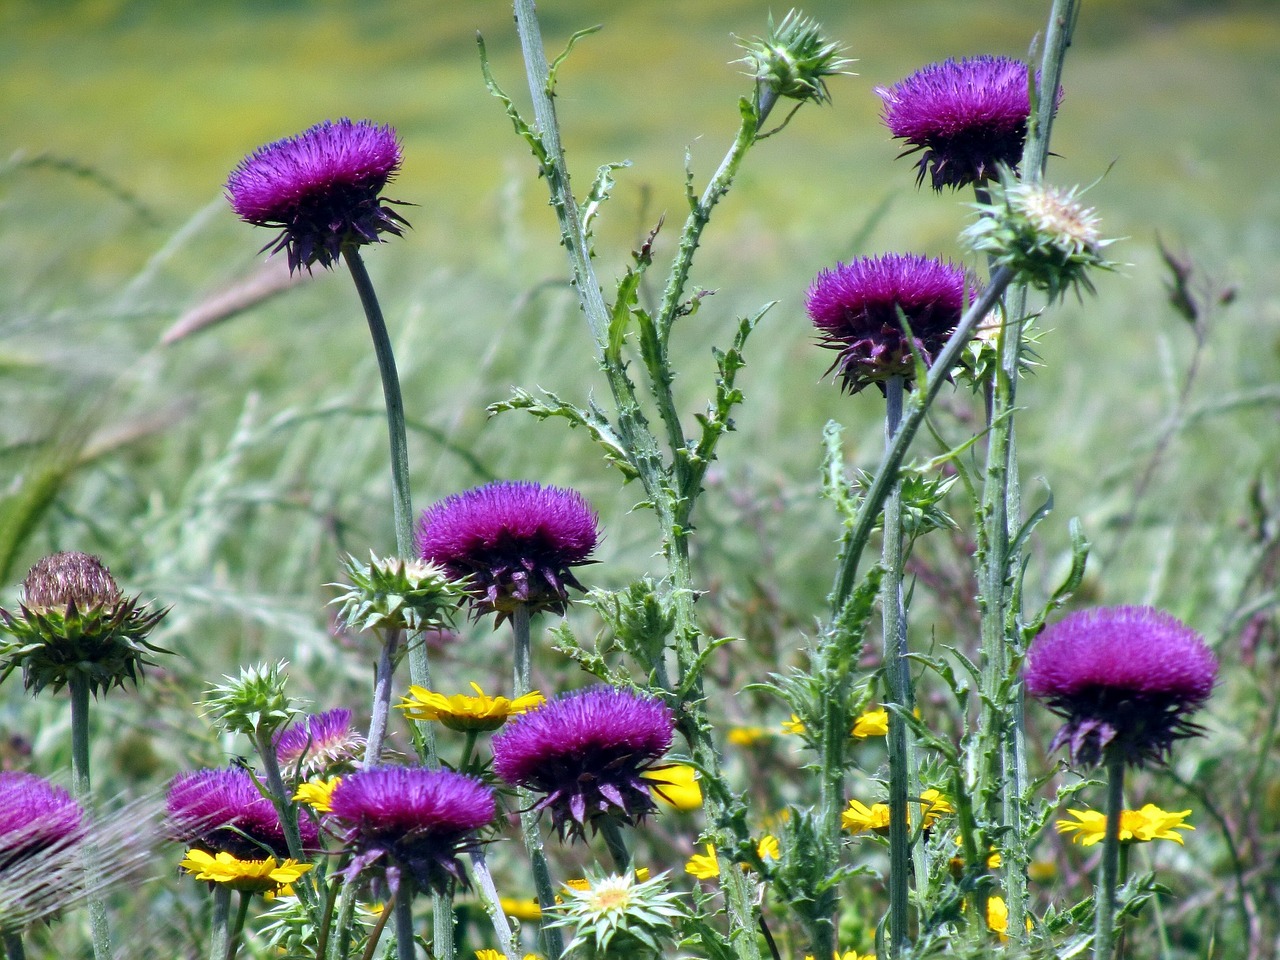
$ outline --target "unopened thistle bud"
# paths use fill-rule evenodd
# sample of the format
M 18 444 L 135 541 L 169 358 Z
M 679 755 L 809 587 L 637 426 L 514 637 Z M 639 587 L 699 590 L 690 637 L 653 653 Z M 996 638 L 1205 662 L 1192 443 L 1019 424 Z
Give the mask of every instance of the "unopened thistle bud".
M 224 676 L 228 683 L 212 686 L 202 704 L 204 714 L 221 730 L 246 734 L 252 738 L 261 733 L 271 736 L 291 721 L 295 712 L 285 689 L 287 678 L 284 672 L 285 662 L 281 661 L 271 665 L 261 664 L 242 668 L 239 677 Z
M 1073 288 L 1094 292 L 1088 273 L 1090 269 L 1113 270 L 1117 264 L 1104 258 L 1101 252 L 1115 240 L 1101 237 L 1095 212 L 1078 201 L 1078 188 L 1062 190 L 1049 186 L 1016 182 L 1006 171 L 1002 183 L 991 184 L 991 202 L 973 205 L 979 212 L 979 218 L 963 232 L 962 239 L 976 252 L 988 255 L 997 266 L 1009 266 L 1017 272 L 1017 279 L 1047 293 L 1051 299 L 1057 299 Z
M 754 77 L 761 92 L 767 92 L 773 97 L 821 103 L 831 101 L 824 78 L 846 72 L 842 69 L 854 61 L 840 57 L 844 47 L 825 38 L 817 21 L 801 15 L 794 8 L 776 26 L 770 14 L 767 37 L 739 42 L 746 55 L 737 62 L 745 64 L 749 75 Z
M 339 616 L 349 629 L 356 631 L 406 630 L 415 633 L 427 630 L 441 630 L 452 626 L 453 616 L 466 593 L 465 584 L 452 579 L 444 569 L 432 563 L 416 559 L 378 558 L 371 554 L 367 564 L 350 555 L 342 561 L 350 584 L 330 584 L 345 591 L 331 602 L 340 605 Z
M 75 675 L 85 676 L 92 694 L 139 680 L 144 666 L 154 665 L 151 654 L 169 652 L 148 642 L 147 636 L 166 614 L 168 609 L 149 612 L 138 597 L 124 598 L 106 566 L 98 558 L 79 552 L 60 552 L 41 559 L 32 567 L 22 585 L 22 598 L 17 615 L 0 608 L 0 632 L 10 635 L 0 642 L 0 680 L 17 667 L 21 669 L 25 687 L 38 694 L 46 685 L 60 690 Z

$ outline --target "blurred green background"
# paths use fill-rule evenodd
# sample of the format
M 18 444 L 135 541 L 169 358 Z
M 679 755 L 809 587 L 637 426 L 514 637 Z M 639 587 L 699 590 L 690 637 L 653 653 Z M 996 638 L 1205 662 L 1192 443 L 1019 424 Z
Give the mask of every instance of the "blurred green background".
M 483 410 L 516 387 L 552 389 L 577 402 L 605 393 L 584 323 L 568 291 L 553 217 L 530 156 L 481 82 L 474 35 L 483 32 L 498 79 L 521 105 L 528 101 L 509 5 L 501 2 L 2 0 L 0 23 L 0 593 L 8 605 L 27 566 L 53 548 L 101 553 L 127 588 L 174 606 L 159 642 L 178 651 L 136 697 L 109 697 L 101 715 L 119 734 L 98 744 L 110 783 L 161 782 L 180 766 L 226 755 L 189 717 L 201 684 L 252 659 L 289 657 L 301 692 L 323 707 L 364 696 L 372 653 L 333 631 L 324 611 L 340 552 L 391 551 L 392 537 L 381 396 L 363 319 L 344 271 L 316 274 L 285 294 L 168 345 L 161 339 L 179 318 L 256 273 L 269 234 L 237 222 L 220 195 L 227 172 L 253 148 L 329 117 L 365 117 L 396 126 L 405 142 L 405 169 L 390 189 L 414 230 L 366 254 L 395 339 L 410 418 L 416 507 L 496 475 L 575 485 L 599 508 L 606 535 L 592 582 L 614 587 L 659 568 L 650 521 L 584 437 L 510 413 L 489 421 Z M 1125 268 L 1097 279 L 1098 296 L 1052 308 L 1039 326 L 1040 368 L 1023 384 L 1020 432 L 1029 504 L 1052 486 L 1056 508 L 1033 544 L 1027 587 L 1034 600 L 1063 573 L 1066 518 L 1079 514 L 1095 546 L 1086 599 L 1161 604 L 1207 633 L 1230 665 L 1257 652 L 1238 650 L 1241 625 L 1272 602 L 1280 392 L 1280 57 L 1276 3 L 1087 0 L 1067 66 L 1049 180 L 1084 185 Z M 750 345 L 741 384 L 747 396 L 703 503 L 696 546 L 709 629 L 749 639 L 749 657 L 726 657 L 718 679 L 731 691 L 789 661 L 825 605 L 837 532 L 817 490 L 820 431 L 830 417 L 846 423 L 851 466 L 874 469 L 881 441 L 875 392 L 849 399 L 822 378 L 831 357 L 814 347 L 802 296 L 817 270 L 857 254 L 898 250 L 957 257 L 970 196 L 916 190 L 913 169 L 879 123 L 875 90 L 935 59 L 986 53 L 1026 56 L 1049 5 L 1028 0 L 828 0 L 805 6 L 858 62 L 831 85 L 832 105 L 803 108 L 785 132 L 758 145 L 705 235 L 693 282 L 716 292 L 680 330 L 680 409 L 699 412 L 711 390 L 711 344 L 727 342 L 737 318 L 776 300 Z M 577 29 L 602 22 L 562 69 L 557 103 L 578 191 L 604 161 L 631 159 L 599 226 L 599 273 L 606 286 L 661 214 L 660 264 L 679 229 L 686 150 L 700 190 L 737 129 L 736 98 L 750 93 L 733 39 L 763 34 L 771 5 L 759 0 L 647 0 L 618 4 L 544 0 L 539 11 L 552 53 Z M 918 635 L 966 645 L 972 593 L 964 532 L 919 557 Z M 55 761 L 64 748 L 63 703 L 27 700 L 15 678 L 0 693 L 0 730 Z M 485 625 L 469 625 L 441 662 L 441 687 L 506 685 Z M 1239 725 L 1208 721 L 1216 739 L 1194 771 L 1254 742 L 1267 693 L 1243 674 L 1227 683 Z M 1205 301 L 1233 291 L 1196 332 L 1170 308 L 1156 237 L 1195 263 L 1195 288 Z M 953 443 L 972 431 L 980 404 L 960 387 L 944 397 L 934 422 Z M 724 698 L 727 719 L 759 722 L 772 707 L 752 698 Z M 560 662 L 546 651 L 538 668 L 553 687 Z

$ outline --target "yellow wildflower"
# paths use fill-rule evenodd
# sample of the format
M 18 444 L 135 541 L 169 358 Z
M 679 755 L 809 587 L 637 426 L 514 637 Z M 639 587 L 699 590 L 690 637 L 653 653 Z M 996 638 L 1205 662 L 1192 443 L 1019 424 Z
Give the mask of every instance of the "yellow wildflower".
M 888 729 L 888 711 L 882 707 L 867 710 L 856 719 L 851 734 L 854 738 L 862 739 L 870 737 L 883 736 L 887 735 Z
M 763 860 L 777 860 L 781 859 L 780 847 L 777 840 L 774 836 L 766 834 L 762 837 L 757 845 L 757 855 Z
M 1193 826 L 1184 822 L 1192 811 L 1168 812 L 1152 804 L 1147 804 L 1139 810 L 1122 810 L 1121 815 L 1119 838 L 1122 843 L 1145 842 L 1158 839 L 1172 840 L 1180 844 L 1184 842 L 1177 830 L 1195 830 Z M 1074 833 L 1072 840 L 1086 847 L 1097 844 L 1105 838 L 1106 816 L 1104 812 L 1068 809 L 1075 820 L 1064 819 L 1056 821 L 1055 826 L 1059 833 Z
M 262 860 L 241 860 L 226 852 L 220 852 L 214 855 L 200 849 L 190 849 L 179 865 L 197 879 L 227 885 L 237 891 L 264 894 L 267 898 L 292 895 L 291 884 L 313 868 L 313 864 L 304 864 L 288 858 L 278 863 L 272 856 Z
M 1008 941 L 1008 934 L 1009 913 L 1007 904 L 1003 897 L 996 895 L 991 895 L 987 901 L 987 924 L 989 929 L 995 932 L 1002 943 Z
M 321 814 L 331 812 L 331 799 L 334 791 L 341 781 L 340 776 L 327 779 L 321 779 L 300 783 L 292 799 L 310 807 Z
M 701 808 L 703 801 L 702 793 L 697 781 L 697 773 L 693 767 L 683 764 L 673 764 L 644 771 L 640 776 L 652 782 L 651 792 L 659 801 L 680 811 L 693 811 Z
M 989 855 L 987 861 L 987 866 L 991 869 L 998 869 L 1002 864 L 1002 858 L 1000 853 L 993 846 L 989 848 Z M 957 857 L 952 859 L 951 864 L 953 870 L 962 870 L 964 865 L 963 859 Z M 954 841 L 957 847 L 962 846 L 962 839 L 958 834 Z
M 838 950 L 833 953 L 833 960 L 877 960 L 874 953 L 862 955 L 856 951 L 849 951 L 842 953 Z M 806 954 L 804 960 L 813 960 L 813 956 Z
M 784 733 L 795 735 L 802 735 L 806 732 L 806 728 L 804 724 L 794 712 L 788 721 L 783 721 L 781 727 Z
M 685 872 L 699 879 L 713 879 L 719 877 L 720 871 L 717 852 L 713 844 L 705 843 L 706 854 L 694 854 L 686 863 Z M 756 849 L 757 855 L 761 860 L 778 860 L 781 856 L 780 848 L 776 838 L 770 835 L 765 835 L 758 841 Z M 747 865 L 742 863 L 743 870 L 747 869 Z
M 884 833 L 888 830 L 890 819 L 889 806 L 885 803 L 877 803 L 869 807 L 855 799 L 850 799 L 848 808 L 841 814 L 841 823 L 843 828 L 855 834 L 869 831 Z M 929 829 L 942 814 L 953 813 L 954 809 L 946 798 L 936 789 L 929 789 L 922 792 L 919 803 L 924 806 L 924 828 Z M 908 824 L 912 821 L 909 807 Z
M 536 899 L 528 898 L 517 898 L 501 897 L 500 902 L 503 912 L 508 916 L 523 921 L 536 921 L 541 919 L 541 907 Z
M 745 727 L 732 727 L 727 731 L 726 739 L 729 744 L 740 747 L 750 747 L 771 738 L 773 734 L 769 729 L 757 726 L 747 726 Z
M 503 725 L 511 716 L 523 713 L 543 703 L 545 699 L 539 692 L 534 691 L 513 700 L 502 697 L 488 697 L 477 683 L 470 684 L 476 696 L 461 694 L 447 696 L 415 685 L 410 687 L 410 696 L 403 699 L 397 708 L 404 710 L 410 719 L 424 721 L 438 721 L 447 728 L 463 732 L 495 730 Z
M 500 950 L 489 948 L 484 948 L 475 950 L 475 960 L 505 960 L 506 955 Z M 538 955 L 532 953 L 528 953 L 523 955 L 523 960 L 540 960 Z

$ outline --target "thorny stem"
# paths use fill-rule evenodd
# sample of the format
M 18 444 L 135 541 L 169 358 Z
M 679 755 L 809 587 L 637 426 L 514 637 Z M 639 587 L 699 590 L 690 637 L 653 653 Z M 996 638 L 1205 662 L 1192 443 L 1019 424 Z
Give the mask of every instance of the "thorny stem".
M 523 841 L 530 860 L 535 889 L 541 909 L 546 913 L 555 907 L 555 891 L 543 845 L 538 815 L 533 794 L 527 788 L 519 787 L 517 791 Z M 524 696 L 532 691 L 530 612 L 526 604 L 518 604 L 510 617 L 514 639 L 514 698 Z M 559 960 L 564 951 L 563 937 L 559 929 L 543 923 L 539 931 L 544 951 L 550 960 Z
M 499 944 L 506 960 L 520 960 L 518 946 L 500 901 L 500 897 L 487 864 L 482 846 L 476 845 L 469 852 L 472 868 L 483 906 L 489 917 Z
M 210 931 L 210 960 L 228 960 L 231 942 L 230 917 L 231 888 L 225 884 L 215 884 L 213 892 L 213 910 Z
M 68 682 L 71 699 L 72 765 L 74 795 L 84 810 L 93 810 L 90 768 L 90 737 L 89 732 L 90 685 L 88 674 L 78 670 L 71 673 Z M 86 874 L 86 887 L 92 892 L 88 899 L 92 943 L 95 960 L 110 960 L 112 953 L 109 925 L 104 900 L 97 885 L 93 883 L 96 857 L 91 842 L 87 841 L 81 846 Z
M 1095 898 L 1094 960 L 1112 960 L 1113 946 L 1115 897 L 1118 880 L 1120 842 L 1119 838 L 1123 799 L 1124 760 L 1119 751 L 1110 751 L 1106 761 L 1108 780 L 1106 823 L 1102 861 L 1100 867 L 1100 878 Z
M 401 636 L 401 630 L 389 630 L 385 638 L 375 670 L 375 686 L 369 732 L 367 737 L 364 764 L 366 768 L 376 765 L 381 757 L 386 731 L 394 680 L 394 658 Z
M 409 871 L 403 871 L 401 877 L 395 900 L 394 915 L 396 938 L 396 952 L 397 960 L 415 960 L 416 948 L 412 908 L 413 894 L 413 880 Z M 432 942 L 433 949 L 440 957 L 439 944 Z M 448 951 L 452 956 L 452 946 Z M 437 935 L 440 927 L 437 923 Z
M 890 927 L 890 956 L 896 958 L 909 947 L 910 834 L 908 800 L 912 793 L 907 728 L 902 714 L 895 710 L 889 712 L 887 745 L 889 757 Z M 906 643 L 906 617 L 902 588 L 903 566 L 903 538 L 901 483 L 896 481 L 891 488 L 884 505 L 883 564 L 885 572 L 882 587 L 883 662 L 890 703 L 905 711 L 910 711 L 912 699 Z M 886 381 L 886 446 L 890 446 L 902 420 L 904 378 L 899 374 Z

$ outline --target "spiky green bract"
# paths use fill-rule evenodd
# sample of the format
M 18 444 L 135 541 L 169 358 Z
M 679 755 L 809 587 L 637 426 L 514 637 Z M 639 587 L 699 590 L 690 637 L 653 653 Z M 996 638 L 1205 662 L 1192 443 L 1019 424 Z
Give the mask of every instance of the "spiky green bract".
M 1017 272 L 1016 280 L 1046 292 L 1051 299 L 1059 299 L 1070 289 L 1094 291 L 1088 272 L 1093 269 L 1114 270 L 1117 264 L 1102 257 L 1102 251 L 1115 240 L 1101 238 L 1095 213 L 1078 201 L 1079 188 L 1061 189 L 1040 184 L 1019 183 L 1006 168 L 999 183 L 992 183 L 990 203 L 973 204 L 980 215 L 962 234 L 962 239 L 976 252 L 987 255 L 996 266 L 1009 266 Z
M 548 926 L 569 928 L 574 934 L 564 956 L 586 960 L 646 960 L 672 955 L 677 923 L 689 915 L 680 901 L 683 895 L 677 891 L 669 891 L 666 872 L 642 882 L 629 874 L 588 875 L 586 889 L 565 886 Z
M 239 677 L 223 676 L 228 683 L 212 686 L 201 705 L 203 715 L 208 717 L 221 731 L 246 734 L 252 738 L 261 734 L 270 736 L 290 722 L 296 713 L 285 690 L 287 678 L 283 671 L 287 665 L 284 660 L 271 664 L 259 664 L 242 668 Z
M 341 605 L 339 616 L 350 630 L 382 632 L 399 629 L 415 633 L 427 630 L 439 630 L 451 627 L 460 602 L 467 594 L 465 580 L 452 580 L 442 568 L 432 563 L 416 559 L 378 558 L 371 553 L 369 562 L 365 563 L 349 555 L 342 561 L 350 584 L 329 584 L 344 591 L 332 603 Z
M 792 9 L 778 25 L 769 14 L 767 37 L 738 42 L 747 54 L 738 62 L 746 65 L 748 74 L 753 76 L 761 89 L 770 91 L 776 97 L 821 103 L 831 101 L 824 78 L 844 73 L 844 68 L 854 61 L 839 56 L 843 51 L 842 45 L 826 38 L 819 23 Z
M 73 676 L 83 676 L 93 696 L 113 686 L 123 687 L 126 681 L 137 685 L 145 666 L 154 666 L 153 654 L 171 652 L 148 642 L 147 637 L 169 610 L 148 611 L 138 597 L 123 597 L 108 569 L 98 558 L 79 552 L 61 552 L 41 559 L 30 570 L 22 585 L 22 598 L 17 615 L 0 608 L 1 632 L 10 635 L 0 643 L 0 681 L 20 667 L 25 688 L 38 695 L 47 685 L 57 691 L 68 684 Z

